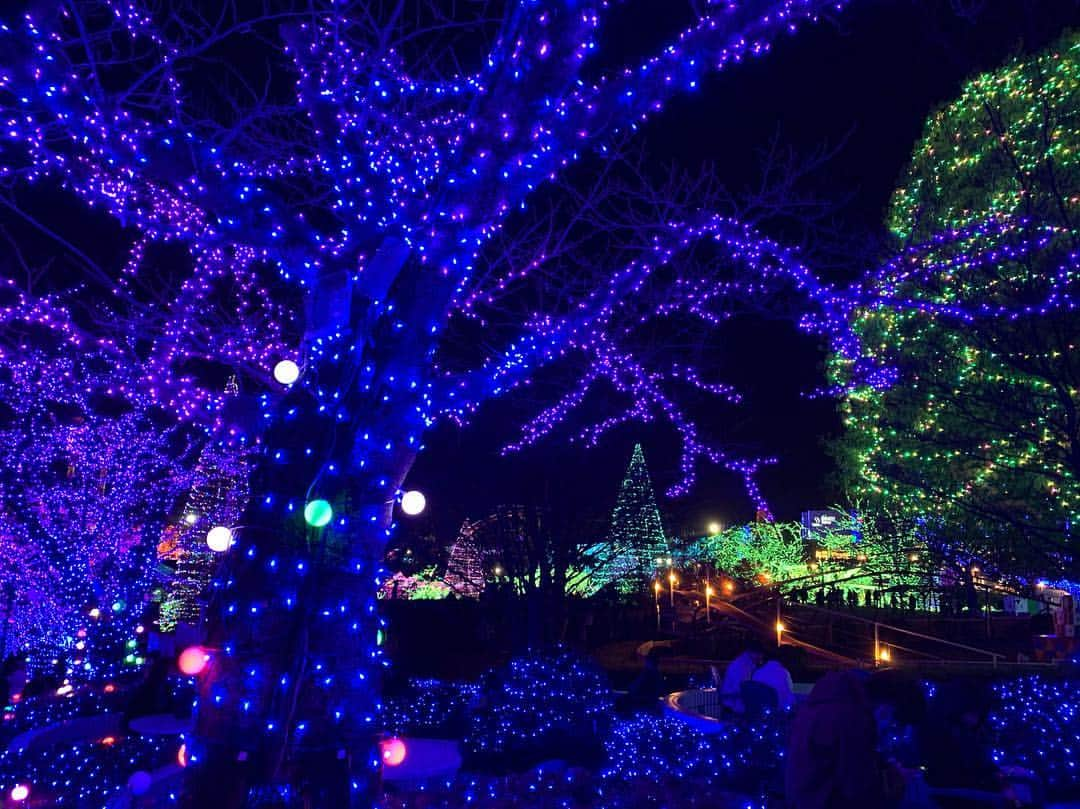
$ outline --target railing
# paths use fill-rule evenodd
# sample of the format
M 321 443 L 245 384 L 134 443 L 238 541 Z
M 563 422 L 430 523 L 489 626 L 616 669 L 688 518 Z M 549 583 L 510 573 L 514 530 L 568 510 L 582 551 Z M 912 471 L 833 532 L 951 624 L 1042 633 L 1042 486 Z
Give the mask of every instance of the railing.
M 995 668 L 1006 659 L 1004 654 L 904 628 L 884 622 L 846 613 L 840 613 L 812 605 L 800 604 L 800 609 L 822 614 L 834 619 L 851 621 L 873 627 L 873 655 L 875 662 L 890 662 L 890 656 L 882 652 L 886 650 L 882 644 L 880 635 L 883 629 L 895 633 L 940 645 L 973 653 L 986 658 Z M 944 658 L 939 657 L 895 643 L 889 643 L 888 647 L 894 648 L 939 662 L 945 662 Z M 778 601 L 777 611 L 779 615 L 781 602 Z
M 858 661 L 850 657 L 814 644 L 799 638 L 789 631 L 783 631 L 777 639 L 789 645 L 797 646 L 819 656 L 844 665 L 857 665 Z M 755 625 L 763 634 L 776 634 L 780 619 L 779 613 L 776 624 L 771 625 L 766 621 L 744 610 L 728 601 L 722 601 L 712 602 L 711 607 L 720 611 L 733 613 L 746 622 Z

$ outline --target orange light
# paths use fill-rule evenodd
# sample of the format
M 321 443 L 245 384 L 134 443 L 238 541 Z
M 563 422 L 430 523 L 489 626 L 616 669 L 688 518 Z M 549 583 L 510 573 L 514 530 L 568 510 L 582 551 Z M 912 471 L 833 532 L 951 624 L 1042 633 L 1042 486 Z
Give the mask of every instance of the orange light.
M 116 743 L 116 738 L 112 736 L 106 736 L 100 740 L 101 745 L 110 746 Z
M 109 683 L 104 686 L 103 693 L 112 693 L 116 691 L 116 687 L 113 683 Z
M 781 621 L 777 621 L 775 625 L 776 632 L 779 634 L 785 631 L 785 626 Z
M 879 661 L 886 662 L 890 661 L 891 657 L 890 652 L 888 648 L 881 648 L 878 652 L 878 657 Z
M 669 583 L 673 586 L 676 584 L 677 580 L 676 576 L 673 572 L 671 573 L 670 573 L 668 577 Z
M 181 654 L 178 659 L 178 667 L 183 674 L 190 676 L 194 676 L 200 674 L 206 667 L 209 660 L 209 655 L 203 647 L 197 645 L 186 648 Z
M 706 585 L 705 591 L 707 596 L 711 596 L 714 594 L 714 590 L 712 586 L 710 585 Z
M 662 586 L 659 581 L 658 581 L 654 583 L 654 591 L 657 593 L 661 592 Z
M 180 767 L 186 768 L 188 761 L 186 743 L 183 743 L 178 750 L 177 755 L 177 762 Z
M 380 743 L 381 757 L 384 765 L 391 767 L 399 766 L 405 760 L 407 753 L 407 749 L 403 740 L 397 737 L 383 740 Z
M 734 584 L 729 581 L 725 581 L 723 587 L 725 592 L 731 594 L 734 590 Z

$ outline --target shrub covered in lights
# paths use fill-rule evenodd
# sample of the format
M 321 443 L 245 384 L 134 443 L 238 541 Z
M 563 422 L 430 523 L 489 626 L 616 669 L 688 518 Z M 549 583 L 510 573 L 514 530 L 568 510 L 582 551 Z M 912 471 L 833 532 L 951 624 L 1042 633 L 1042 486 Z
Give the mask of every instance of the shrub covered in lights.
M 693 783 L 699 788 L 729 789 L 749 793 L 759 793 L 762 786 L 775 780 L 783 770 L 784 745 L 788 715 L 780 714 L 763 723 L 751 725 L 731 723 L 718 733 L 703 733 L 680 719 L 643 714 L 615 723 L 605 739 L 606 765 L 601 775 L 605 790 L 615 791 L 637 783 L 654 785 L 661 796 L 678 783 Z
M 15 785 L 28 785 L 30 806 L 39 806 L 84 808 L 111 805 L 111 801 L 134 773 L 140 771 L 151 772 L 175 761 L 179 744 L 175 737 L 131 737 L 65 744 L 24 752 L 9 750 L 0 753 L 0 795 L 8 797 Z
M 6 734 L 18 734 L 25 731 L 77 718 L 122 712 L 133 696 L 131 677 L 121 680 L 75 686 L 61 698 L 52 692 L 38 696 L 13 700 L 4 706 L 2 732 Z M 157 708 L 163 712 L 171 710 L 180 717 L 190 710 L 195 694 L 194 682 L 191 678 L 171 677 L 168 682 L 166 703 L 157 703 Z
M 479 768 L 517 768 L 550 758 L 574 761 L 592 761 L 601 754 L 601 736 L 612 714 L 613 700 L 606 678 L 592 663 L 564 649 L 553 653 L 531 655 L 512 660 L 506 668 L 488 673 L 470 715 L 468 731 L 464 744 L 468 763 Z
M 464 772 L 446 782 L 424 786 L 423 792 L 390 789 L 383 804 L 391 809 L 422 806 L 431 809 L 467 806 L 484 807 L 571 807 L 575 809 L 597 806 L 616 809 L 656 806 L 705 806 L 715 809 L 757 809 L 762 805 L 747 797 L 761 795 L 764 787 L 775 782 L 783 768 L 784 716 L 776 717 L 769 725 L 753 727 L 729 726 L 719 733 L 705 734 L 675 718 L 645 714 L 611 723 L 603 734 L 603 761 L 594 767 L 579 767 L 552 761 L 514 773 L 495 776 Z
M 1080 785 L 1080 678 L 1074 677 L 1062 680 L 1051 680 L 1041 676 L 1030 676 L 998 684 L 995 688 L 996 704 L 990 716 L 990 722 L 994 732 L 994 758 L 1001 765 L 1020 766 L 1035 771 L 1051 792 L 1060 795 L 1075 795 Z
M 401 692 L 384 698 L 381 716 L 381 725 L 384 731 L 393 735 L 413 735 L 458 738 L 464 733 L 469 705 L 475 700 L 479 692 L 479 687 L 471 683 L 446 682 L 428 679 L 418 679 L 409 681 L 409 688 Z

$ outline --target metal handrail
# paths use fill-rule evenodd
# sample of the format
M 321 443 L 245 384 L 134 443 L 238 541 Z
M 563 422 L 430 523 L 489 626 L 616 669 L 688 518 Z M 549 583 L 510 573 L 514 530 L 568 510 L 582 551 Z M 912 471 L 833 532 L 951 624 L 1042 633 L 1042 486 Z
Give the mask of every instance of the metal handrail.
M 792 636 L 790 632 L 785 632 L 784 636 L 786 644 L 797 646 L 846 664 L 853 665 L 857 663 L 855 659 L 824 648 Z M 720 600 L 710 605 L 712 609 L 733 611 L 758 627 L 762 632 L 772 632 L 768 623 L 736 606 L 729 601 Z
M 808 604 L 799 604 L 800 608 L 822 613 L 830 616 L 859 622 L 903 634 L 988 656 L 993 659 L 1006 658 L 1003 654 L 970 646 L 957 642 L 903 628 L 880 621 L 846 613 L 842 613 Z

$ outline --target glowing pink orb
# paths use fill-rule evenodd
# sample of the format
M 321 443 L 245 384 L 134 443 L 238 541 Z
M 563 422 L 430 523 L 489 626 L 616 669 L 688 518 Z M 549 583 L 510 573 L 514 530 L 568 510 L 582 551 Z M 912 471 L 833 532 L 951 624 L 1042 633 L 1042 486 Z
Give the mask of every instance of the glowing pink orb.
M 209 661 L 209 655 L 204 647 L 198 646 L 192 646 L 185 649 L 180 655 L 178 659 L 178 668 L 184 675 L 193 676 L 200 674 L 206 667 Z
M 18 802 L 24 801 L 29 797 L 30 791 L 29 786 L 24 784 L 19 784 L 11 789 L 10 795 L 11 799 Z
M 384 765 L 391 767 L 399 766 L 406 759 L 407 749 L 403 740 L 397 737 L 383 740 L 380 743 L 381 757 Z

